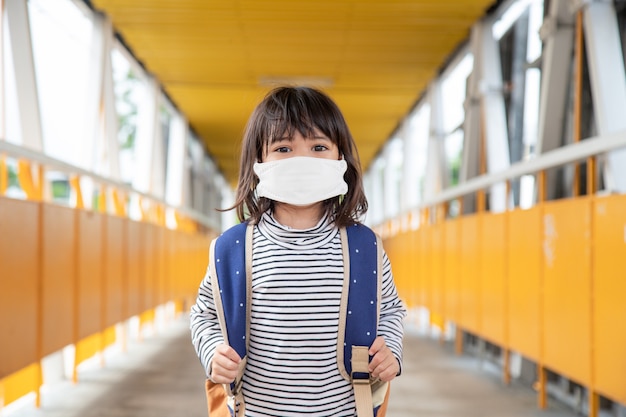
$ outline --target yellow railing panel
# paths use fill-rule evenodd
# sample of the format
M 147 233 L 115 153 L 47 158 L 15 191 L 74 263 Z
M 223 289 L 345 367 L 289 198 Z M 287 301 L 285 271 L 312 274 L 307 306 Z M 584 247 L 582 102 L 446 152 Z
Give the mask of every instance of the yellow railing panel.
M 144 254 L 142 232 L 142 223 L 134 221 L 129 221 L 127 225 L 127 276 L 127 281 L 126 285 L 127 291 L 127 307 L 129 316 L 134 316 L 139 314 L 145 309 L 143 301 L 143 280 L 142 278 L 144 274 L 143 261 Z
M 460 274 L 461 272 L 459 260 L 460 248 L 460 220 L 454 219 L 444 223 L 445 246 L 444 251 L 444 261 L 445 265 L 444 272 L 444 315 L 446 319 L 459 323 L 460 316 L 459 311 L 460 289 Z
M 46 356 L 74 342 L 75 297 L 76 263 L 76 211 L 70 208 L 47 204 L 42 204 L 43 209 L 42 274 L 42 355 Z
M 156 233 L 154 229 L 150 224 L 148 227 L 146 223 L 142 223 L 142 227 L 143 231 L 142 236 L 143 237 L 142 246 L 145 255 L 142 258 L 142 268 L 143 272 L 141 277 L 142 279 L 142 304 L 144 309 L 149 309 L 156 304 L 155 287 L 155 272 L 156 270 L 154 262 L 156 261 L 155 252 L 156 245 L 155 238 Z
M 125 245 L 126 239 L 126 227 L 128 220 L 118 217 L 110 216 L 106 218 L 105 226 L 106 230 L 106 239 L 104 243 L 104 249 L 106 260 L 104 264 L 104 292 L 103 296 L 104 300 L 104 309 L 103 326 L 108 327 L 120 322 L 126 318 L 127 310 L 126 302 L 127 300 L 125 287 L 127 278 L 125 272 L 126 249 Z
M 7 405 L 32 392 L 37 390 L 39 385 L 41 368 L 38 363 L 33 363 L 11 374 L 0 380 L 4 388 L 4 405 Z
M 209 237 L 180 231 L 170 231 L 158 226 L 100 213 L 58 206 L 45 202 L 20 200 L 0 197 L 0 340 L 9 341 L 2 344 L 0 358 L 0 401 L 7 404 L 32 391 L 38 392 L 41 382 L 40 361 L 42 357 L 73 343 L 76 349 L 75 365 L 80 364 L 116 341 L 115 325 L 135 315 L 140 315 L 141 324 L 155 320 L 154 308 L 168 301 L 175 301 L 178 313 L 184 311 L 194 299 L 208 262 Z
M 0 366 L 0 379 L 38 361 L 38 331 L 39 327 L 37 307 L 39 303 L 39 270 L 41 262 L 39 255 L 39 228 L 40 222 L 39 213 L 40 203 L 29 201 L 14 200 L 0 197 L 0 337 L 1 343 Z
M 481 234 L 480 225 L 481 215 L 477 214 L 463 217 L 461 221 L 461 245 L 460 266 L 461 270 L 460 277 L 460 318 L 459 323 L 461 327 L 475 333 L 480 333 L 481 328 L 480 321 L 480 305 L 481 301 L 480 296 L 480 266 Z
M 415 258 L 415 277 L 412 281 L 415 286 L 411 292 L 412 298 L 417 305 L 423 306 L 425 305 L 424 284 L 426 275 L 429 273 L 426 263 L 426 231 L 425 233 L 426 226 L 422 225 L 421 227 L 413 232 L 413 246 L 415 249 L 415 254 L 413 255 Z
M 544 204 L 543 222 L 544 296 L 543 304 L 544 318 L 544 360 L 545 366 L 584 384 L 589 384 L 591 375 L 591 284 L 590 273 L 591 249 L 590 245 L 591 225 L 591 199 L 585 198 L 557 201 Z
M 421 286 L 421 297 L 422 305 L 431 310 L 433 298 L 432 299 L 433 277 L 434 272 L 433 269 L 434 260 L 433 259 L 434 247 L 432 243 L 433 241 L 433 227 L 430 225 L 421 228 L 422 242 L 421 240 L 423 255 L 421 261 L 424 269 L 420 280 Z
M 411 308 L 414 304 L 411 293 L 415 272 L 411 263 L 413 257 L 411 251 L 410 243 L 411 233 L 404 231 L 395 236 L 384 241 L 384 247 L 391 262 L 394 279 L 399 295 L 404 302 Z
M 430 243 L 431 247 L 430 266 L 431 273 L 428 280 L 430 284 L 429 292 L 431 299 L 431 316 L 436 315 L 435 323 L 440 327 L 444 311 L 444 294 L 443 296 L 445 272 L 444 266 L 445 238 L 443 223 L 439 223 L 430 227 Z
M 540 330 L 542 258 L 541 252 L 542 242 L 542 221 L 541 210 L 538 206 L 528 210 L 513 210 L 508 215 L 508 271 L 508 337 L 511 348 L 536 361 L 540 359 Z
M 78 210 L 78 229 L 77 288 L 78 324 L 76 338 L 80 340 L 102 331 L 103 283 L 103 251 L 104 243 L 102 238 L 103 234 L 103 219 L 104 215 L 100 213 Z
M 593 364 L 595 370 L 594 385 L 599 392 L 626 405 L 626 319 L 626 250 L 626 195 L 597 198 L 594 203 L 593 235 L 594 239 L 593 278 L 593 305 L 594 309 L 593 332 L 594 343 Z
M 6 156 L 4 153 L 0 153 L 0 196 L 4 195 L 8 187 L 9 178 L 8 177 L 8 171 L 6 161 Z
M 92 357 L 99 352 L 104 344 L 102 339 L 103 335 L 99 332 L 95 334 L 90 335 L 80 340 L 76 343 L 75 350 L 75 364 L 76 366 L 82 363 L 86 360 Z
M 409 254 L 409 263 L 408 263 L 410 278 L 409 277 L 407 300 L 411 308 L 419 306 L 419 292 L 418 294 L 419 283 L 422 278 L 420 275 L 420 267 L 419 260 L 420 253 L 418 249 L 418 231 L 414 230 L 407 233 L 407 250 Z
M 160 305 L 166 302 L 167 300 L 165 296 L 166 292 L 166 287 L 165 283 L 166 277 L 166 271 L 165 267 L 166 263 L 165 248 L 165 229 L 161 227 L 155 227 L 155 242 L 156 242 L 154 263 L 155 267 L 155 298 L 156 302 L 155 305 Z
M 502 346 L 506 346 L 505 323 L 507 318 L 506 303 L 507 267 L 506 253 L 507 255 L 506 228 L 507 213 L 500 213 L 496 214 L 484 214 L 481 219 L 481 229 L 480 284 L 480 296 L 481 334 L 487 339 Z
M 106 328 L 102 334 L 103 340 L 103 347 L 107 347 L 111 346 L 115 344 L 117 339 L 117 331 L 114 325 L 110 327 Z

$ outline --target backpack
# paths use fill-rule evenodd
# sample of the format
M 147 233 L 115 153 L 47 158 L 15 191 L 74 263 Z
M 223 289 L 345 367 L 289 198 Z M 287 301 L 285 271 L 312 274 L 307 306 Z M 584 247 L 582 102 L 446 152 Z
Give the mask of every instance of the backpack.
M 368 351 L 376 336 L 380 306 L 380 296 L 382 277 L 382 245 L 377 235 L 369 228 L 359 223 L 340 229 L 344 263 L 344 282 L 340 307 L 337 349 L 337 363 L 341 375 L 353 385 L 358 417 L 385 417 L 389 393 L 389 383 L 371 378 L 368 371 L 369 356 Z M 210 271 L 217 314 L 224 339 L 242 358 L 237 377 L 233 383 L 221 386 L 207 379 L 205 386 L 210 417 L 238 417 L 246 415 L 242 390 L 247 348 L 250 333 L 249 322 L 252 294 L 252 244 L 253 224 L 245 222 L 232 227 L 210 243 Z

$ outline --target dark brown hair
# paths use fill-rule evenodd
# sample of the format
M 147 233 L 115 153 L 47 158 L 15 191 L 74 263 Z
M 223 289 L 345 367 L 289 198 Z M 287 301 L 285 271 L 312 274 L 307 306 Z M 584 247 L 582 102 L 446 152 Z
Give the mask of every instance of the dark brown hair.
M 339 153 L 348 164 L 344 179 L 348 185 L 347 195 L 332 198 L 324 201 L 324 208 L 338 226 L 345 226 L 359 222 L 359 218 L 367 211 L 367 202 L 363 189 L 360 163 L 355 143 L 341 112 L 333 100 L 319 90 L 307 87 L 279 87 L 269 92 L 257 106 L 249 118 L 243 138 L 238 186 L 234 206 L 240 221 L 250 220 L 256 223 L 267 210 L 273 210 L 273 201 L 256 195 L 255 190 L 259 180 L 253 170 L 254 163 L 262 161 L 263 154 L 271 143 L 285 137 L 292 137 L 296 130 L 305 137 L 312 137 L 316 128 L 325 135 L 337 146 Z

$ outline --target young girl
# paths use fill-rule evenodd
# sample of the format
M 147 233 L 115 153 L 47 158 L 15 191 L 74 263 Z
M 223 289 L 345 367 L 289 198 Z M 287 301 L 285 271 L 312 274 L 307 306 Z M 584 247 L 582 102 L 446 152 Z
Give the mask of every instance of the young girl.
M 329 97 L 317 90 L 305 87 L 282 87 L 271 91 L 252 113 L 245 131 L 235 206 L 239 219 L 253 223 L 252 252 L 252 286 L 250 330 L 242 387 L 246 416 L 354 416 L 356 412 L 354 391 L 337 366 L 337 343 L 344 270 L 340 229 L 357 223 L 367 209 L 357 151 L 352 136 L 338 107 Z M 218 319 L 211 278 L 208 273 L 200 286 L 197 301 L 191 310 L 192 341 L 211 381 L 222 384 L 233 383 L 243 359 L 224 340 Z M 381 299 L 376 338 L 369 348 L 371 377 L 389 381 L 399 374 L 401 366 L 403 329 L 402 321 L 406 313 L 396 291 L 388 258 L 383 252 Z

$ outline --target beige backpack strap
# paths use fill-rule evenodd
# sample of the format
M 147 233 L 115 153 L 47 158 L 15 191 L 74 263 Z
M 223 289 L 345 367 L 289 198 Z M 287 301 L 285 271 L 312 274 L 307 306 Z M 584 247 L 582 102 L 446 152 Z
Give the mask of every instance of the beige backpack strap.
M 363 346 L 352 346 L 352 353 L 351 362 L 353 375 L 356 373 L 368 375 L 366 378 L 356 378 L 352 377 L 352 381 L 355 397 L 357 416 L 360 417 L 373 417 L 373 403 L 370 383 L 368 366 L 369 362 L 369 347 Z

